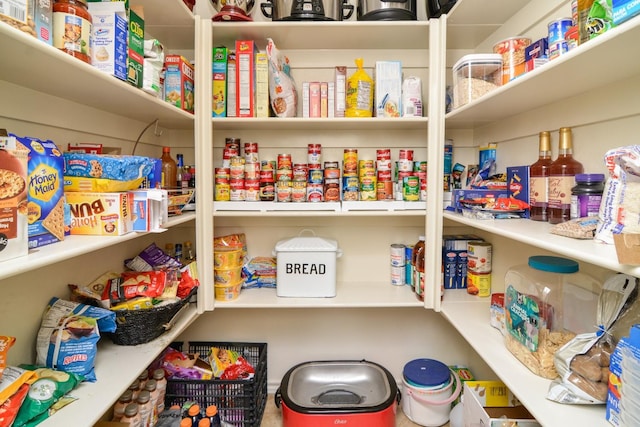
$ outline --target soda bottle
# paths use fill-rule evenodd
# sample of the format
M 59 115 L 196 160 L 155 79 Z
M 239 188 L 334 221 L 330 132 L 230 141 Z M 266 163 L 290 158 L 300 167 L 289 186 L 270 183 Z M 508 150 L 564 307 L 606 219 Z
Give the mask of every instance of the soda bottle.
M 221 421 L 217 406 L 215 405 L 210 405 L 206 408 L 205 413 L 206 417 L 210 422 L 209 426 L 214 427 L 221 427 Z
M 166 189 L 175 188 L 177 181 L 177 165 L 174 159 L 171 157 L 170 148 L 165 146 L 163 149 L 161 160 L 162 164 L 162 171 L 161 188 Z

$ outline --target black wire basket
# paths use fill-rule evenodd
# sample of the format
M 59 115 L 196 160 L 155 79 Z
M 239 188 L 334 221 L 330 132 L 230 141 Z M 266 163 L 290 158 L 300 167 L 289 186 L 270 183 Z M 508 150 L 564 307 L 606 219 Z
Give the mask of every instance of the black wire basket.
M 197 292 L 197 287 L 194 287 L 186 297 L 174 303 L 148 309 L 136 310 L 128 310 L 116 311 L 116 331 L 113 333 L 105 333 L 115 344 L 130 346 L 147 343 L 159 337 L 168 330 L 172 328 L 181 311 L 187 307 Z

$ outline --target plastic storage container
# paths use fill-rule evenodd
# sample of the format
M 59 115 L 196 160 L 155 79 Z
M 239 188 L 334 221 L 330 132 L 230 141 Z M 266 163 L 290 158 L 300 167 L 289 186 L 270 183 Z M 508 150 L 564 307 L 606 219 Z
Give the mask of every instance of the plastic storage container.
M 470 54 L 464 56 L 456 62 L 453 68 L 453 108 L 459 108 L 471 102 L 501 86 L 502 58 L 501 54 Z
M 558 375 L 554 365 L 553 358 L 555 351 L 579 333 L 593 332 L 596 322 L 596 313 L 601 283 L 596 279 L 579 271 L 579 264 L 571 259 L 549 256 L 532 256 L 525 265 L 512 266 L 505 275 L 505 344 L 511 353 L 534 373 L 545 378 L 554 379 Z

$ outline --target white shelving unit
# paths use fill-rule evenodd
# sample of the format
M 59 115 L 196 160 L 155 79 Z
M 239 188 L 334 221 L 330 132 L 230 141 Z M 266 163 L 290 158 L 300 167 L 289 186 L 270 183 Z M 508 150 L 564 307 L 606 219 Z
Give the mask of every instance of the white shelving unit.
M 522 160 L 517 151 L 528 150 L 529 159 L 537 154 L 537 132 L 562 126 L 574 126 L 581 137 L 577 142 L 586 171 L 603 170 L 600 161 L 607 149 L 636 142 L 624 140 L 624 135 L 634 134 L 634 116 L 637 133 L 637 108 L 633 107 L 638 85 L 633 82 L 640 73 L 640 59 L 628 54 L 628 48 L 640 37 L 640 20 L 635 19 L 605 33 L 541 67 L 518 78 L 473 102 L 445 115 L 445 131 L 458 135 L 470 135 L 473 142 L 460 144 L 477 147 L 487 142 L 498 142 L 498 158 L 502 160 L 501 166 L 533 163 L 514 163 Z M 521 401 L 543 426 L 581 425 L 607 426 L 604 405 L 563 405 L 546 399 L 550 381 L 534 375 L 507 350 L 500 332 L 489 325 L 489 301 L 467 295 L 465 291 L 446 291 L 441 307 L 442 314 Z M 502 253 L 509 251 L 508 242 L 520 242 L 531 248 L 531 255 L 537 250 L 544 250 L 607 270 L 640 276 L 640 267 L 618 264 L 614 246 L 592 241 L 578 240 L 550 234 L 551 225 L 525 219 L 509 220 L 473 220 L 445 210 L 443 217 L 445 227 L 465 227 L 473 232 L 481 232 L 489 241 L 496 240 Z M 492 44 L 515 33 L 506 34 L 501 24 L 487 32 L 480 5 L 468 0 L 458 3 L 448 18 L 447 49 L 458 54 L 452 54 L 451 64 L 463 53 L 490 52 Z M 504 27 L 526 35 L 537 34 L 530 29 L 540 22 L 546 23 L 568 12 L 568 2 L 558 1 L 545 5 L 535 2 L 514 2 L 511 14 L 505 14 Z M 606 134 L 614 129 L 620 133 L 620 140 L 606 142 L 594 135 Z M 604 109 L 588 109 L 596 95 Z M 493 280 L 499 288 L 504 285 L 499 277 Z M 475 28 L 482 33 L 481 37 L 472 37 Z M 521 262 L 525 262 L 529 253 L 522 253 Z M 530 12 L 538 6 L 541 16 Z M 494 266 L 502 261 L 494 257 Z

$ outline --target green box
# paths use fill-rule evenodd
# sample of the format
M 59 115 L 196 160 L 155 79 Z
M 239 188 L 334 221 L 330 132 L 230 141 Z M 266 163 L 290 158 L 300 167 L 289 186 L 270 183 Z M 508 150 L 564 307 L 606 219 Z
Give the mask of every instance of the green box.
M 144 24 L 143 11 L 142 7 L 134 6 L 129 10 L 129 29 L 128 44 L 127 67 L 127 81 L 136 87 L 141 88 L 143 83 L 144 42 Z
M 222 46 L 222 47 L 213 47 L 212 73 L 213 77 L 212 84 L 212 117 L 226 117 L 227 113 L 226 105 L 227 95 L 227 71 L 228 49 Z

